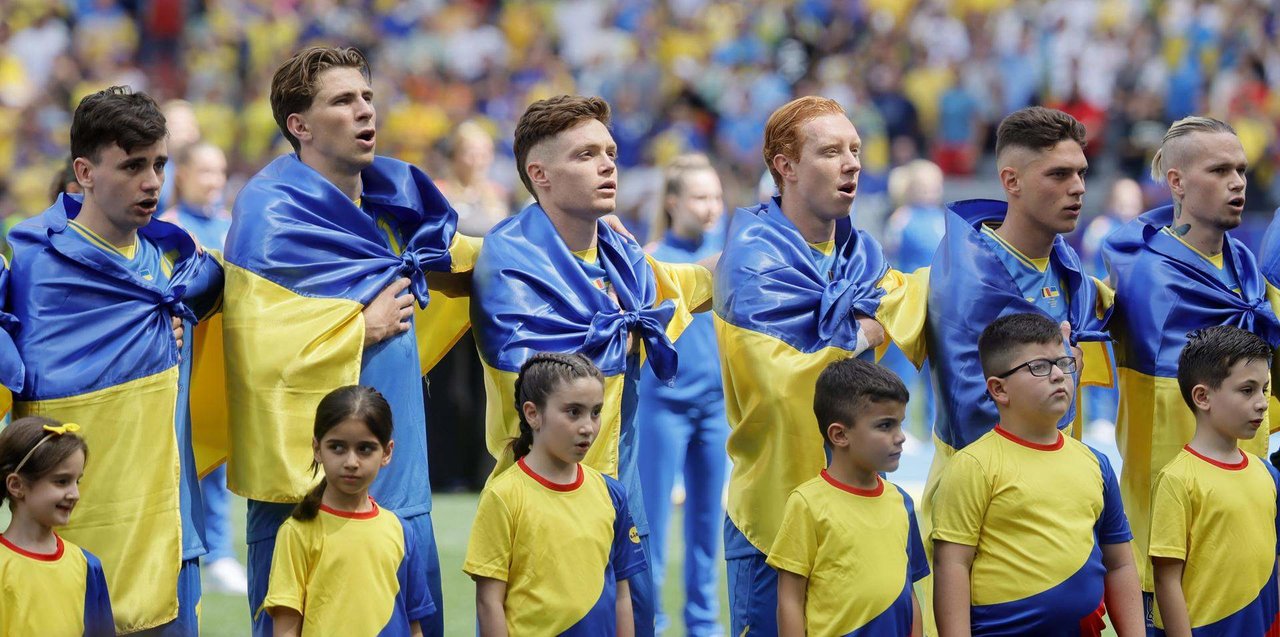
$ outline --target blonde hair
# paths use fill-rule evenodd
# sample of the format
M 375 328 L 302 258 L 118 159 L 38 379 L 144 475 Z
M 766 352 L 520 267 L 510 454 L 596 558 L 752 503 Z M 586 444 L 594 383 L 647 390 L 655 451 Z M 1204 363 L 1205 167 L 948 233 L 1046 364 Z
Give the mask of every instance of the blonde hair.
M 659 241 L 672 224 L 671 214 L 667 204 L 668 197 L 677 196 L 683 193 L 687 176 L 692 173 L 702 171 L 716 171 L 707 156 L 701 153 L 686 153 L 678 156 L 667 165 L 663 172 L 663 184 L 660 195 L 657 199 L 658 203 L 658 212 L 655 216 L 650 235 L 650 241 Z
M 775 110 L 768 119 L 764 132 L 763 157 L 779 193 L 783 190 L 782 176 L 773 165 L 772 161 L 774 157 L 780 154 L 792 160 L 798 159 L 800 150 L 803 144 L 799 130 L 804 123 L 817 117 L 833 114 L 845 115 L 845 111 L 837 101 L 828 98 L 815 96 L 805 96 L 794 100 Z
M 917 159 L 892 169 L 889 174 L 888 181 L 888 193 L 894 206 L 903 206 L 910 202 L 912 195 L 922 180 L 931 177 L 935 177 L 940 180 L 944 177 L 939 165 L 927 159 Z
M 1236 136 L 1236 131 L 1227 123 L 1213 118 L 1201 116 L 1187 116 L 1173 123 L 1163 137 L 1161 145 L 1152 158 L 1151 171 L 1152 179 L 1158 183 L 1163 182 L 1168 169 L 1173 166 L 1166 165 L 1168 158 L 1168 150 L 1170 141 L 1196 133 L 1228 133 Z

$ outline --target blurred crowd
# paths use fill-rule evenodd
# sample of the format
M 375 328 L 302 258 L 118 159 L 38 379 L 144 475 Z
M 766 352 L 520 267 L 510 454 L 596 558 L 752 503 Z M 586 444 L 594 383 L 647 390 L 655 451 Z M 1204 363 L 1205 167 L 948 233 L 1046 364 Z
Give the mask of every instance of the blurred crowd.
M 227 152 L 230 191 L 284 148 L 267 103 L 271 76 L 278 63 L 306 43 L 321 42 L 360 46 L 372 60 L 381 152 L 423 165 L 461 206 L 465 232 L 480 233 L 528 198 L 515 176 L 510 146 L 515 121 L 529 101 L 564 92 L 602 95 L 615 107 L 614 128 L 627 181 L 621 193 L 623 218 L 644 237 L 662 165 L 683 151 L 705 151 L 721 172 L 728 205 L 756 201 L 762 170 L 760 147 L 767 114 L 796 95 L 823 94 L 844 103 L 865 142 L 864 168 L 858 205 L 889 212 L 889 170 L 922 157 L 933 160 L 950 179 L 982 172 L 1000 118 L 1034 102 L 1069 111 L 1089 127 L 1089 154 L 1097 170 L 1139 180 L 1151 204 L 1160 191 L 1144 182 L 1147 162 L 1169 122 L 1191 113 L 1207 113 L 1235 125 L 1251 165 L 1249 210 L 1269 212 L 1280 198 L 1280 6 L 1269 0 L 668 0 L 5 0 L 0 2 L 0 213 L 15 219 L 46 207 L 50 183 L 65 161 L 70 114 L 81 95 L 110 84 L 128 84 L 163 101 L 185 99 L 199 137 Z

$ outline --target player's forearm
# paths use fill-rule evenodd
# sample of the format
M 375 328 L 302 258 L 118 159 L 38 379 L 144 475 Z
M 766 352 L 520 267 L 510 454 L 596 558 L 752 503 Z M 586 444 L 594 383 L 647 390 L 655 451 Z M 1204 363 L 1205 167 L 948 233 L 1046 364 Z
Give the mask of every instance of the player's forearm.
M 634 617 L 628 580 L 623 580 L 618 582 L 616 589 L 616 633 L 617 637 L 635 637 Z
M 971 637 L 971 619 L 970 614 L 971 596 L 969 567 L 960 563 L 935 560 L 936 565 L 934 598 L 937 626 L 940 637 Z
M 1102 546 L 1104 566 L 1108 569 L 1104 578 L 1106 610 L 1119 637 L 1143 637 L 1146 632 L 1139 579 L 1129 542 L 1124 543 L 1106 544 Z
M 477 584 L 476 607 L 479 637 L 508 637 L 507 627 L 504 610 L 506 587 L 505 582 L 483 578 L 477 578 Z
M 1156 601 L 1158 605 L 1165 635 L 1169 637 L 1191 637 L 1192 633 L 1186 602 L 1181 583 L 1183 563 L 1170 560 L 1159 560 L 1153 568 Z

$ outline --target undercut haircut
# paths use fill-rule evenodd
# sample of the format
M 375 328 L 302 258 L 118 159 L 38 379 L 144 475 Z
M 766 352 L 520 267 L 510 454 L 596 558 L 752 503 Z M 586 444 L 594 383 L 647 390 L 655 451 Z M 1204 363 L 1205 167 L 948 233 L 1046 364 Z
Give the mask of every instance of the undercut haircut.
M 357 68 L 367 83 L 371 81 L 371 72 L 367 58 L 357 48 L 313 46 L 300 51 L 278 68 L 273 76 L 270 93 L 270 102 L 273 116 L 282 133 L 296 152 L 300 151 L 300 141 L 288 131 L 287 122 L 289 115 L 308 110 L 313 103 L 318 89 L 318 78 L 324 71 L 334 68 Z
M 1197 385 L 1203 385 L 1214 390 L 1219 389 L 1237 363 L 1259 360 L 1271 361 L 1273 350 L 1262 338 L 1248 331 L 1232 326 L 1217 326 L 1194 331 L 1188 335 L 1188 341 L 1180 353 L 1177 374 L 1178 385 L 1184 401 L 1193 412 L 1197 411 L 1192 398 L 1192 389 Z
M 611 121 L 611 108 L 603 98 L 571 95 L 560 95 L 532 103 L 521 116 L 515 128 L 513 149 L 518 173 L 525 187 L 537 201 L 538 196 L 527 173 L 526 164 L 531 149 L 541 142 L 590 120 L 600 121 L 607 129 Z
M 1039 345 L 1062 342 L 1062 334 L 1058 323 L 1043 314 L 1035 313 L 1018 313 L 1000 317 L 987 326 L 980 335 L 978 342 L 978 349 L 983 375 L 987 378 L 1003 373 L 1013 366 L 1012 359 L 1019 348 L 1028 345 Z
M 134 93 L 129 86 L 113 86 L 84 97 L 75 110 L 70 131 L 70 143 L 72 159 L 83 157 L 94 162 L 99 161 L 102 150 L 114 144 L 119 146 L 127 155 L 137 148 L 149 147 L 167 137 L 166 119 L 154 100 L 144 93 Z
M 1157 184 L 1165 181 L 1168 169 L 1173 168 L 1182 161 L 1181 153 L 1169 150 L 1183 142 L 1177 140 L 1195 133 L 1226 133 L 1235 136 L 1236 132 L 1230 125 L 1222 121 L 1212 118 L 1200 116 L 1187 116 L 1173 123 L 1163 137 L 1161 146 L 1153 156 L 1151 166 L 1151 177 Z
M 831 443 L 827 430 L 832 423 L 838 422 L 847 427 L 854 426 L 858 412 L 872 402 L 893 402 L 905 404 L 909 401 L 909 391 L 897 375 L 886 367 L 856 358 L 847 358 L 830 363 L 820 374 L 816 382 L 814 398 L 814 411 L 824 444 L 829 447 Z
M 1086 144 L 1086 128 L 1072 116 L 1062 111 L 1036 106 L 1031 106 L 1011 113 L 1002 120 L 997 130 L 996 151 L 997 158 L 1001 157 L 1005 150 L 1011 148 L 1023 148 L 1039 152 L 1050 149 L 1065 140 L 1075 141 L 1083 148 Z

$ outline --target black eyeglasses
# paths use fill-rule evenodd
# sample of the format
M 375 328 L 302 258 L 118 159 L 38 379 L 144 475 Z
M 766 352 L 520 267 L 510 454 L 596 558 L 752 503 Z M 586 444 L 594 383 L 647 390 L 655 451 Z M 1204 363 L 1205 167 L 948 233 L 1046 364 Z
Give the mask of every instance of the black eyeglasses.
M 1071 374 L 1077 372 L 1077 361 L 1075 357 L 1069 356 L 1064 356 L 1053 360 L 1042 358 L 1028 361 L 996 376 L 996 378 L 1005 379 L 1025 367 L 1034 377 L 1046 377 L 1050 375 L 1053 367 L 1057 367 L 1066 374 Z

